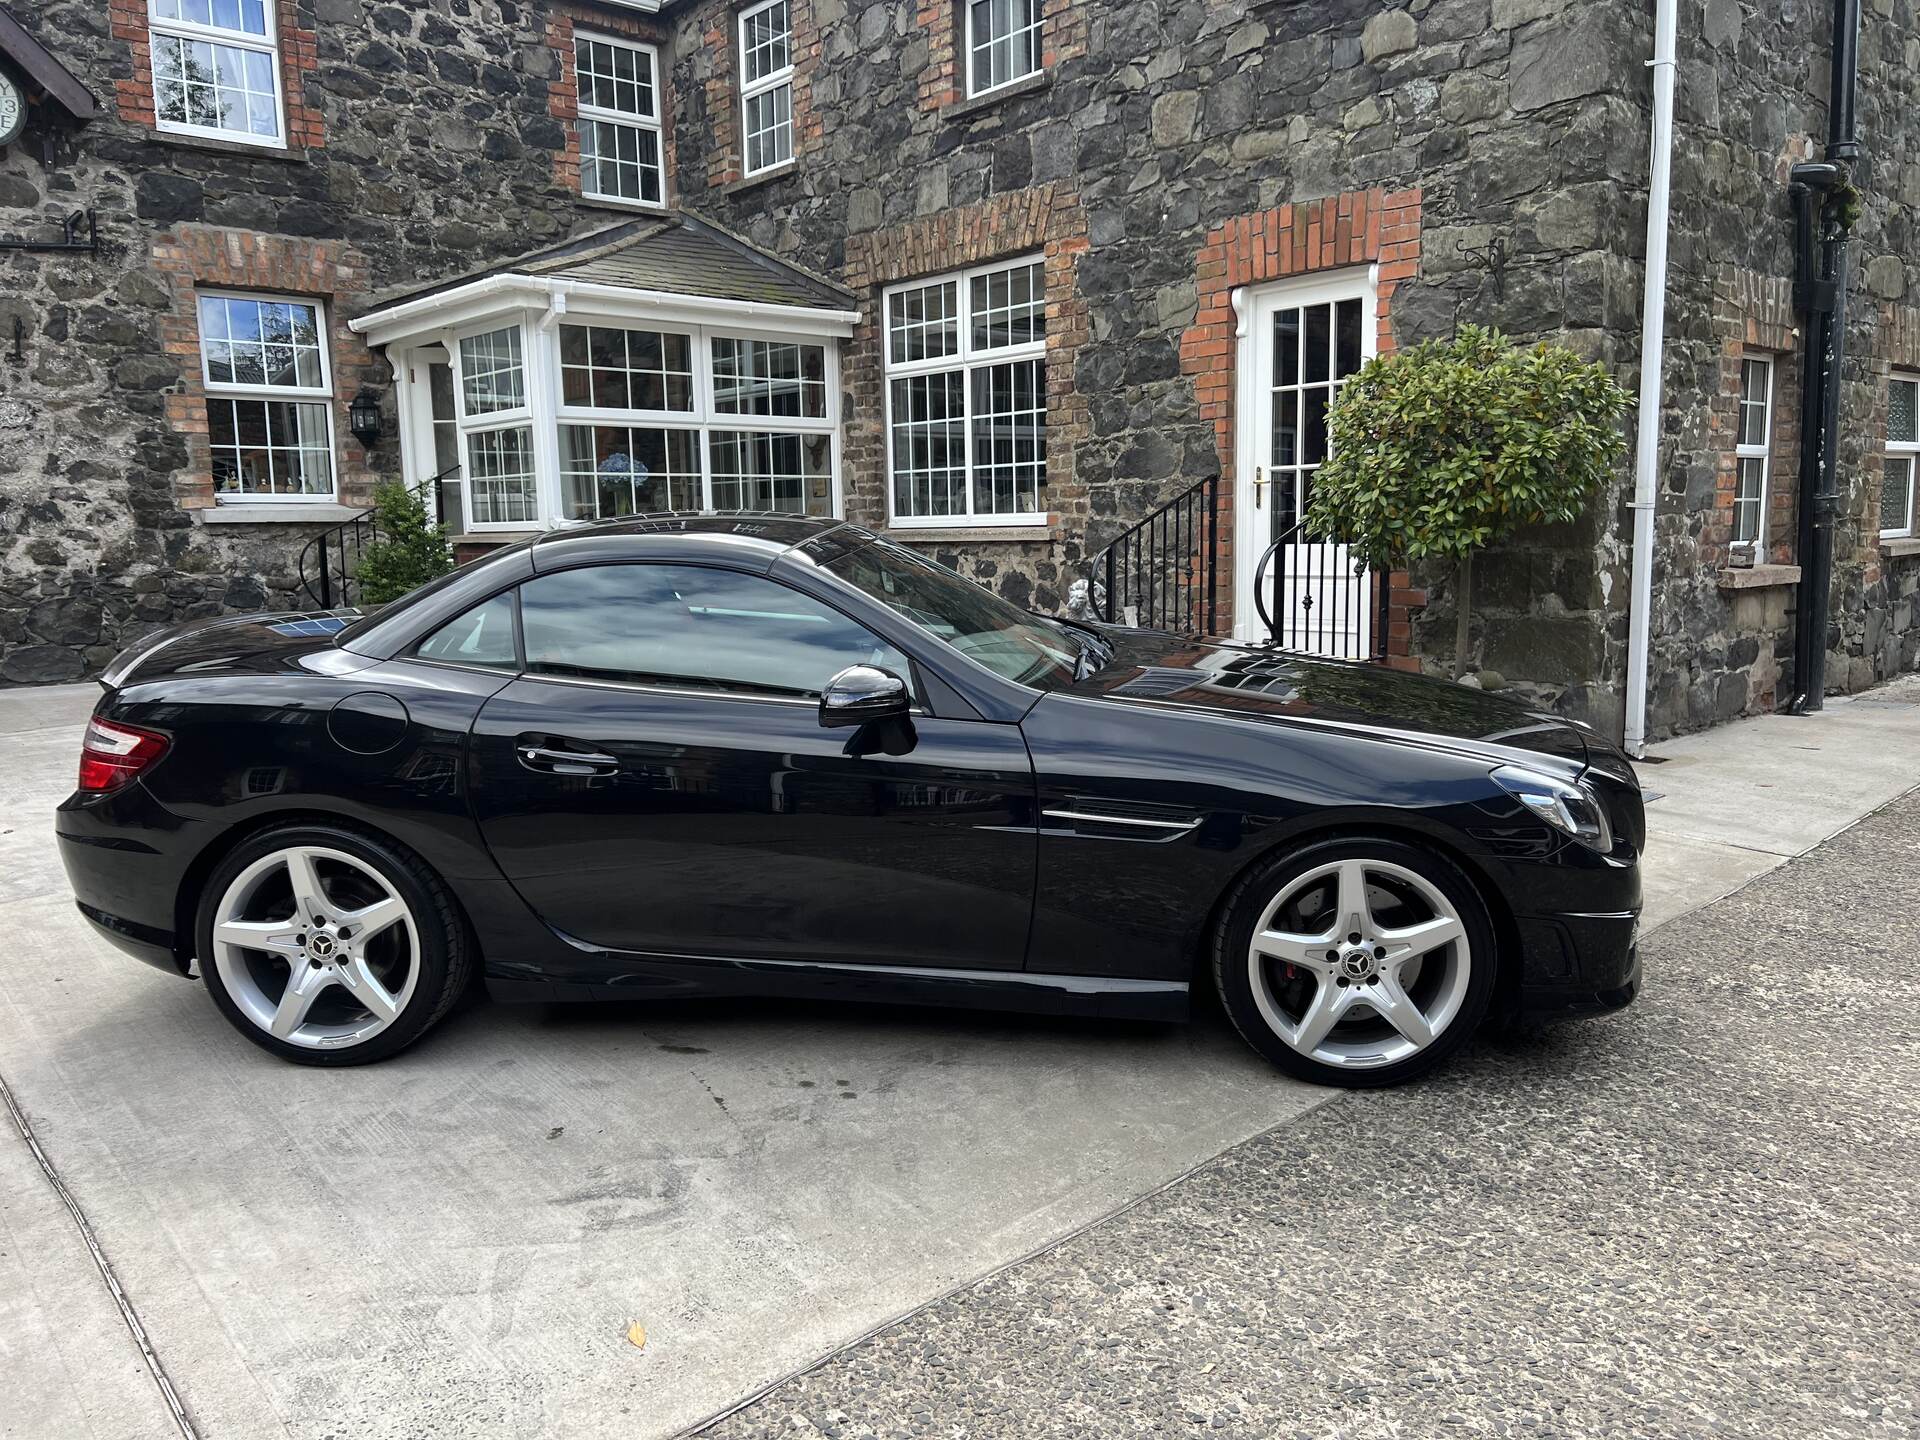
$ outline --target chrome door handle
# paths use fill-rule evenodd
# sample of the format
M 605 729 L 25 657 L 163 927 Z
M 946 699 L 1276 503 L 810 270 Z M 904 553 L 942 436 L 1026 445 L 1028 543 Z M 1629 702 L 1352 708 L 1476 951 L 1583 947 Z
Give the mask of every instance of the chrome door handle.
M 522 744 L 516 747 L 521 763 L 527 768 L 542 772 L 576 776 L 612 774 L 618 770 L 619 763 L 616 757 L 597 752 L 580 752 L 556 749 L 536 744 Z

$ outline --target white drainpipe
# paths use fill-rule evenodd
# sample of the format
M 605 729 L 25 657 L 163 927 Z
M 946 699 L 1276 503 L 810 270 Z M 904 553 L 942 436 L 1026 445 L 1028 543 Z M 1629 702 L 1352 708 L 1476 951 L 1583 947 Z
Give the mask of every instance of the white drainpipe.
M 1654 527 L 1660 448 L 1661 404 L 1678 0 L 1658 0 L 1652 69 L 1654 82 L 1650 179 L 1634 496 L 1631 502 L 1633 529 L 1625 745 L 1632 756 L 1642 756 L 1646 745 L 1651 626 Z

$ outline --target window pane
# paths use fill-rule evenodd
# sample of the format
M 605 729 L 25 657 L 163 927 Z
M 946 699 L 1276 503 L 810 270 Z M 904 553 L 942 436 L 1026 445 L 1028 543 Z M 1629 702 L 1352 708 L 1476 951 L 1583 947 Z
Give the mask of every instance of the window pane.
M 536 517 L 531 430 L 524 426 L 472 434 L 468 436 L 470 509 L 475 524 L 531 523 Z
M 299 303 L 201 296 L 197 308 L 209 383 L 324 390 L 317 307 Z
M 474 416 L 519 408 L 526 404 L 524 370 L 519 327 L 510 327 L 461 339 L 460 347 L 465 415 Z
M 332 496 L 335 488 L 332 447 L 326 404 L 231 398 L 216 396 L 208 399 L 208 435 L 216 491 L 229 496 Z
M 648 53 L 635 47 L 597 39 L 576 38 L 576 76 L 580 103 L 646 119 L 657 119 L 651 59 Z
M 272 52 L 217 44 L 154 31 L 150 36 L 150 54 L 156 93 L 156 116 L 163 126 L 184 125 L 269 138 L 280 137 L 277 98 L 277 58 Z
M 891 360 L 897 364 L 956 355 L 958 351 L 958 284 L 953 280 L 898 292 L 888 298 Z
M 778 0 L 773 4 L 748 15 L 743 19 L 744 39 L 744 80 L 750 85 L 790 65 L 790 18 L 787 0 Z
M 834 609 L 768 579 L 723 570 L 684 566 L 634 564 L 591 567 L 535 578 L 521 588 L 522 619 L 528 668 L 539 673 L 732 692 L 760 692 L 796 698 L 816 698 L 832 675 L 853 664 L 877 664 L 907 678 L 912 673 L 904 656 Z
M 753 173 L 784 163 L 792 157 L 792 88 L 790 84 L 781 84 L 771 89 L 747 97 L 744 107 L 746 119 L 746 170 Z
M 1335 318 L 1335 376 L 1341 378 L 1349 376 L 1360 368 L 1362 349 L 1362 328 L 1361 303 L 1357 298 L 1337 302 Z
M 1038 513 L 1042 508 L 1040 494 L 1045 478 L 1045 393 L 1043 361 L 1031 360 L 976 369 L 973 373 L 973 500 L 976 513 L 1007 514 Z
M 724 338 L 713 340 L 714 406 L 719 413 L 824 418 L 826 414 L 825 350 L 821 346 Z
M 895 379 L 891 387 L 892 469 L 895 513 L 906 518 L 967 514 L 964 376 L 960 371 Z
M 583 120 L 580 125 L 582 180 L 583 194 L 659 204 L 661 197 L 659 134 L 654 130 L 602 120 Z
M 566 519 L 589 520 L 702 508 L 697 431 L 646 427 L 563 425 L 560 429 L 561 473 L 563 513 Z
M 1753 542 L 1760 536 L 1762 528 L 1762 509 L 1764 501 L 1765 460 L 1756 456 L 1738 459 L 1732 538 L 1737 543 Z
M 1895 443 L 1913 443 L 1920 440 L 1920 429 L 1916 428 L 1916 412 L 1920 405 L 1920 383 L 1896 379 L 1890 384 L 1889 397 L 1888 440 Z
M 1738 444 L 1744 446 L 1764 446 L 1768 443 L 1771 376 L 1771 365 L 1765 360 L 1746 359 L 1742 366 L 1741 394 Z
M 567 406 L 649 411 L 690 412 L 694 404 L 690 338 L 683 334 L 602 326 L 562 325 L 561 330 L 562 401 Z
M 1880 526 L 1883 531 L 1906 533 L 1912 531 L 1913 513 L 1913 492 L 1915 459 L 1912 455 L 1888 456 L 1885 461 Z
M 972 344 L 975 349 L 1001 348 L 1044 340 L 1045 332 L 1044 275 L 1040 262 L 975 276 L 971 282 Z
M 511 591 L 482 603 L 442 627 L 417 647 L 416 653 L 422 658 L 446 662 L 514 670 L 519 668 L 514 632 L 514 597 Z
M 1041 0 L 968 0 L 968 14 L 972 85 L 976 93 L 1038 71 L 1040 67 L 1040 20 Z
M 831 437 L 824 434 L 788 434 L 716 430 L 711 432 L 709 446 L 713 508 L 717 510 L 749 510 L 825 516 L 832 511 L 831 462 Z

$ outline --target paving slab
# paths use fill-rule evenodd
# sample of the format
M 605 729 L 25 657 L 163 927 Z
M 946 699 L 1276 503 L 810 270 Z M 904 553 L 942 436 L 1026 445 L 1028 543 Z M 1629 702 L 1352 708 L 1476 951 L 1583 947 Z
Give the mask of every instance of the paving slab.
M 1220 1026 L 1166 1027 L 780 1003 L 470 1009 L 396 1062 L 330 1073 L 280 1064 L 230 1032 L 197 985 L 148 969 L 98 940 L 73 912 L 51 843 L 51 805 L 70 788 L 79 726 L 97 691 L 0 698 L 0 931 L 0 1068 L 32 1107 L 41 1140 L 85 1206 L 200 1429 L 206 1436 L 665 1435 L 929 1299 L 1108 1213 L 1234 1143 L 1325 1100 L 1327 1094 L 1280 1079 Z M 0 1322 L 30 1338 L 32 1316 Z M 648 1332 L 644 1350 L 627 1340 L 634 1321 Z M 61 1273 L 38 1288 L 85 1284 Z

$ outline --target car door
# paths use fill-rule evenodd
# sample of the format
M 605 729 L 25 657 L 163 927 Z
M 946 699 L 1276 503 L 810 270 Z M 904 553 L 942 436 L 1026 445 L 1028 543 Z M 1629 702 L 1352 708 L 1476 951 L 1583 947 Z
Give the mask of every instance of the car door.
M 494 856 L 522 897 L 547 923 L 596 949 L 651 954 L 1016 970 L 1022 968 L 1032 907 L 1037 838 L 1032 768 L 1018 726 L 919 712 L 880 735 L 821 726 L 817 700 L 829 677 L 851 664 L 875 664 L 912 680 L 908 657 L 828 604 L 757 573 L 684 563 L 633 562 L 585 566 L 531 578 L 518 591 L 525 672 L 486 703 L 473 727 L 470 752 L 479 825 Z

